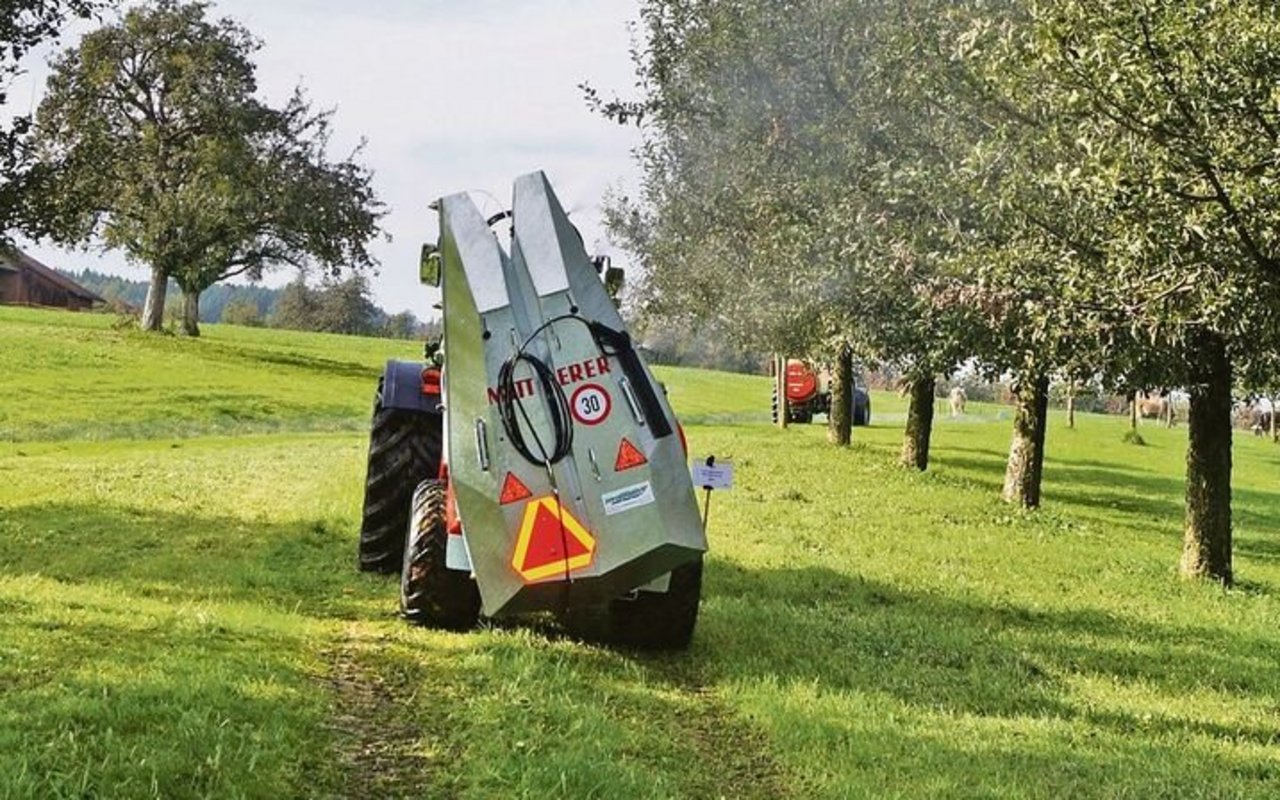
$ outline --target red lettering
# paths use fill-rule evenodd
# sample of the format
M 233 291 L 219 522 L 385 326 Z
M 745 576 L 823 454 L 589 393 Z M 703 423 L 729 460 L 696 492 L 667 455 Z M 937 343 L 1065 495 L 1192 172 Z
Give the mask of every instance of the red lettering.
M 535 380 L 531 378 L 526 378 L 516 382 L 514 386 L 514 394 L 515 398 L 522 399 L 533 396 L 536 392 Z M 504 391 L 501 387 L 487 387 L 488 403 L 492 405 L 504 400 L 511 399 L 511 392 Z
M 610 374 L 611 371 L 609 361 L 607 357 L 601 357 L 596 360 L 597 371 L 601 375 Z
M 580 364 L 576 364 L 569 367 L 570 378 L 572 383 L 579 383 L 584 379 L 582 366 Z
M 568 368 L 562 367 L 557 370 L 557 377 L 561 386 L 567 386 L 570 382 Z
M 588 360 L 582 365 L 587 379 L 595 378 L 597 374 L 594 360 Z

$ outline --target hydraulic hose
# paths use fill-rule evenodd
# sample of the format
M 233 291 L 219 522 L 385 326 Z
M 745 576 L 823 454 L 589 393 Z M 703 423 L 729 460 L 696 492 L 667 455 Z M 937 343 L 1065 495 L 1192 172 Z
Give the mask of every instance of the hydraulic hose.
M 518 453 L 531 463 L 549 467 L 561 461 L 571 453 L 573 441 L 573 428 L 570 404 L 550 367 L 542 360 L 526 352 L 523 346 L 502 364 L 498 378 L 498 410 L 506 435 Z M 547 409 L 554 436 L 550 450 L 538 434 L 524 406 L 517 387 L 516 370 L 521 362 L 530 367 L 547 400 Z M 526 440 L 520 423 L 522 419 L 532 436 L 539 452 L 535 453 Z
M 550 319 L 531 334 L 513 355 L 503 362 L 498 375 L 498 409 L 505 431 L 514 448 L 529 462 L 541 465 L 554 465 L 569 455 L 572 449 L 574 428 L 570 403 L 551 368 L 543 361 L 527 352 L 527 348 L 540 333 L 560 321 L 573 320 L 586 326 L 601 354 L 618 358 L 621 368 L 630 380 L 646 420 L 654 437 L 660 439 L 671 435 L 674 430 L 649 380 L 629 334 L 571 313 Z M 549 451 L 533 426 L 520 396 L 515 375 L 517 366 L 523 362 L 530 367 L 547 398 L 547 406 L 554 436 L 553 446 Z M 520 424 L 521 419 L 529 430 L 539 451 L 535 454 L 526 440 Z

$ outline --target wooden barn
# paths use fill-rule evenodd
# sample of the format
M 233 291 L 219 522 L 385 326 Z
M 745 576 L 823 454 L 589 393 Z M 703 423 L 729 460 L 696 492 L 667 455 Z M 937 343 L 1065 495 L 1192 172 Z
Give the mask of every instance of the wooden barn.
M 105 302 L 101 297 L 72 280 L 14 248 L 0 249 L 0 304 L 46 306 L 78 311 L 91 308 L 96 304 Z

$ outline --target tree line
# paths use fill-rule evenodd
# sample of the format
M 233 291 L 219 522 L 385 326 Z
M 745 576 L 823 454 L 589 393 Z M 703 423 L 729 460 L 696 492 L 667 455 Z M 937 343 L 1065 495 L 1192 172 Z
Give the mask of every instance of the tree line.
M 316 286 L 297 280 L 280 289 L 254 285 L 221 284 L 202 292 L 200 299 L 200 319 L 206 322 L 268 327 L 408 339 L 428 338 L 439 333 L 438 321 L 421 321 L 411 312 L 388 313 L 374 303 L 367 281 L 360 274 L 338 281 L 325 281 Z M 66 275 L 102 297 L 110 310 L 131 315 L 143 306 L 150 284 L 86 269 L 79 272 L 63 271 Z M 178 297 L 178 284 L 172 283 L 165 318 L 177 326 L 186 309 Z
M 639 95 L 610 98 L 585 85 L 587 102 L 616 122 L 641 126 L 643 182 L 637 194 L 612 198 L 607 223 L 643 263 L 645 275 L 635 302 L 638 313 L 666 325 L 713 326 L 737 343 L 761 351 L 819 355 L 847 370 L 853 359 L 892 366 L 904 376 L 911 400 L 902 456 L 907 465 L 927 469 L 936 382 L 967 362 L 1014 383 L 1016 409 L 1003 497 L 1028 508 L 1039 505 L 1050 383 L 1099 383 L 1116 392 L 1184 387 L 1190 396 L 1183 573 L 1231 583 L 1231 428 L 1233 392 L 1265 391 L 1279 382 L 1280 238 L 1280 110 L 1273 91 L 1280 77 L 1280 6 L 1264 3 L 963 0 L 775 0 L 644 0 L 635 54 Z

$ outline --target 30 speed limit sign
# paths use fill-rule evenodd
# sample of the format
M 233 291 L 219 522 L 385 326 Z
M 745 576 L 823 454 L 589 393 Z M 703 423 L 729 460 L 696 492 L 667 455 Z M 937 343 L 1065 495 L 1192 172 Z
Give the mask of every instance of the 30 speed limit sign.
M 597 384 L 585 384 L 577 389 L 572 396 L 570 403 L 574 418 L 580 423 L 586 425 L 596 425 L 606 420 L 610 414 L 612 409 L 611 397 L 603 387 Z

